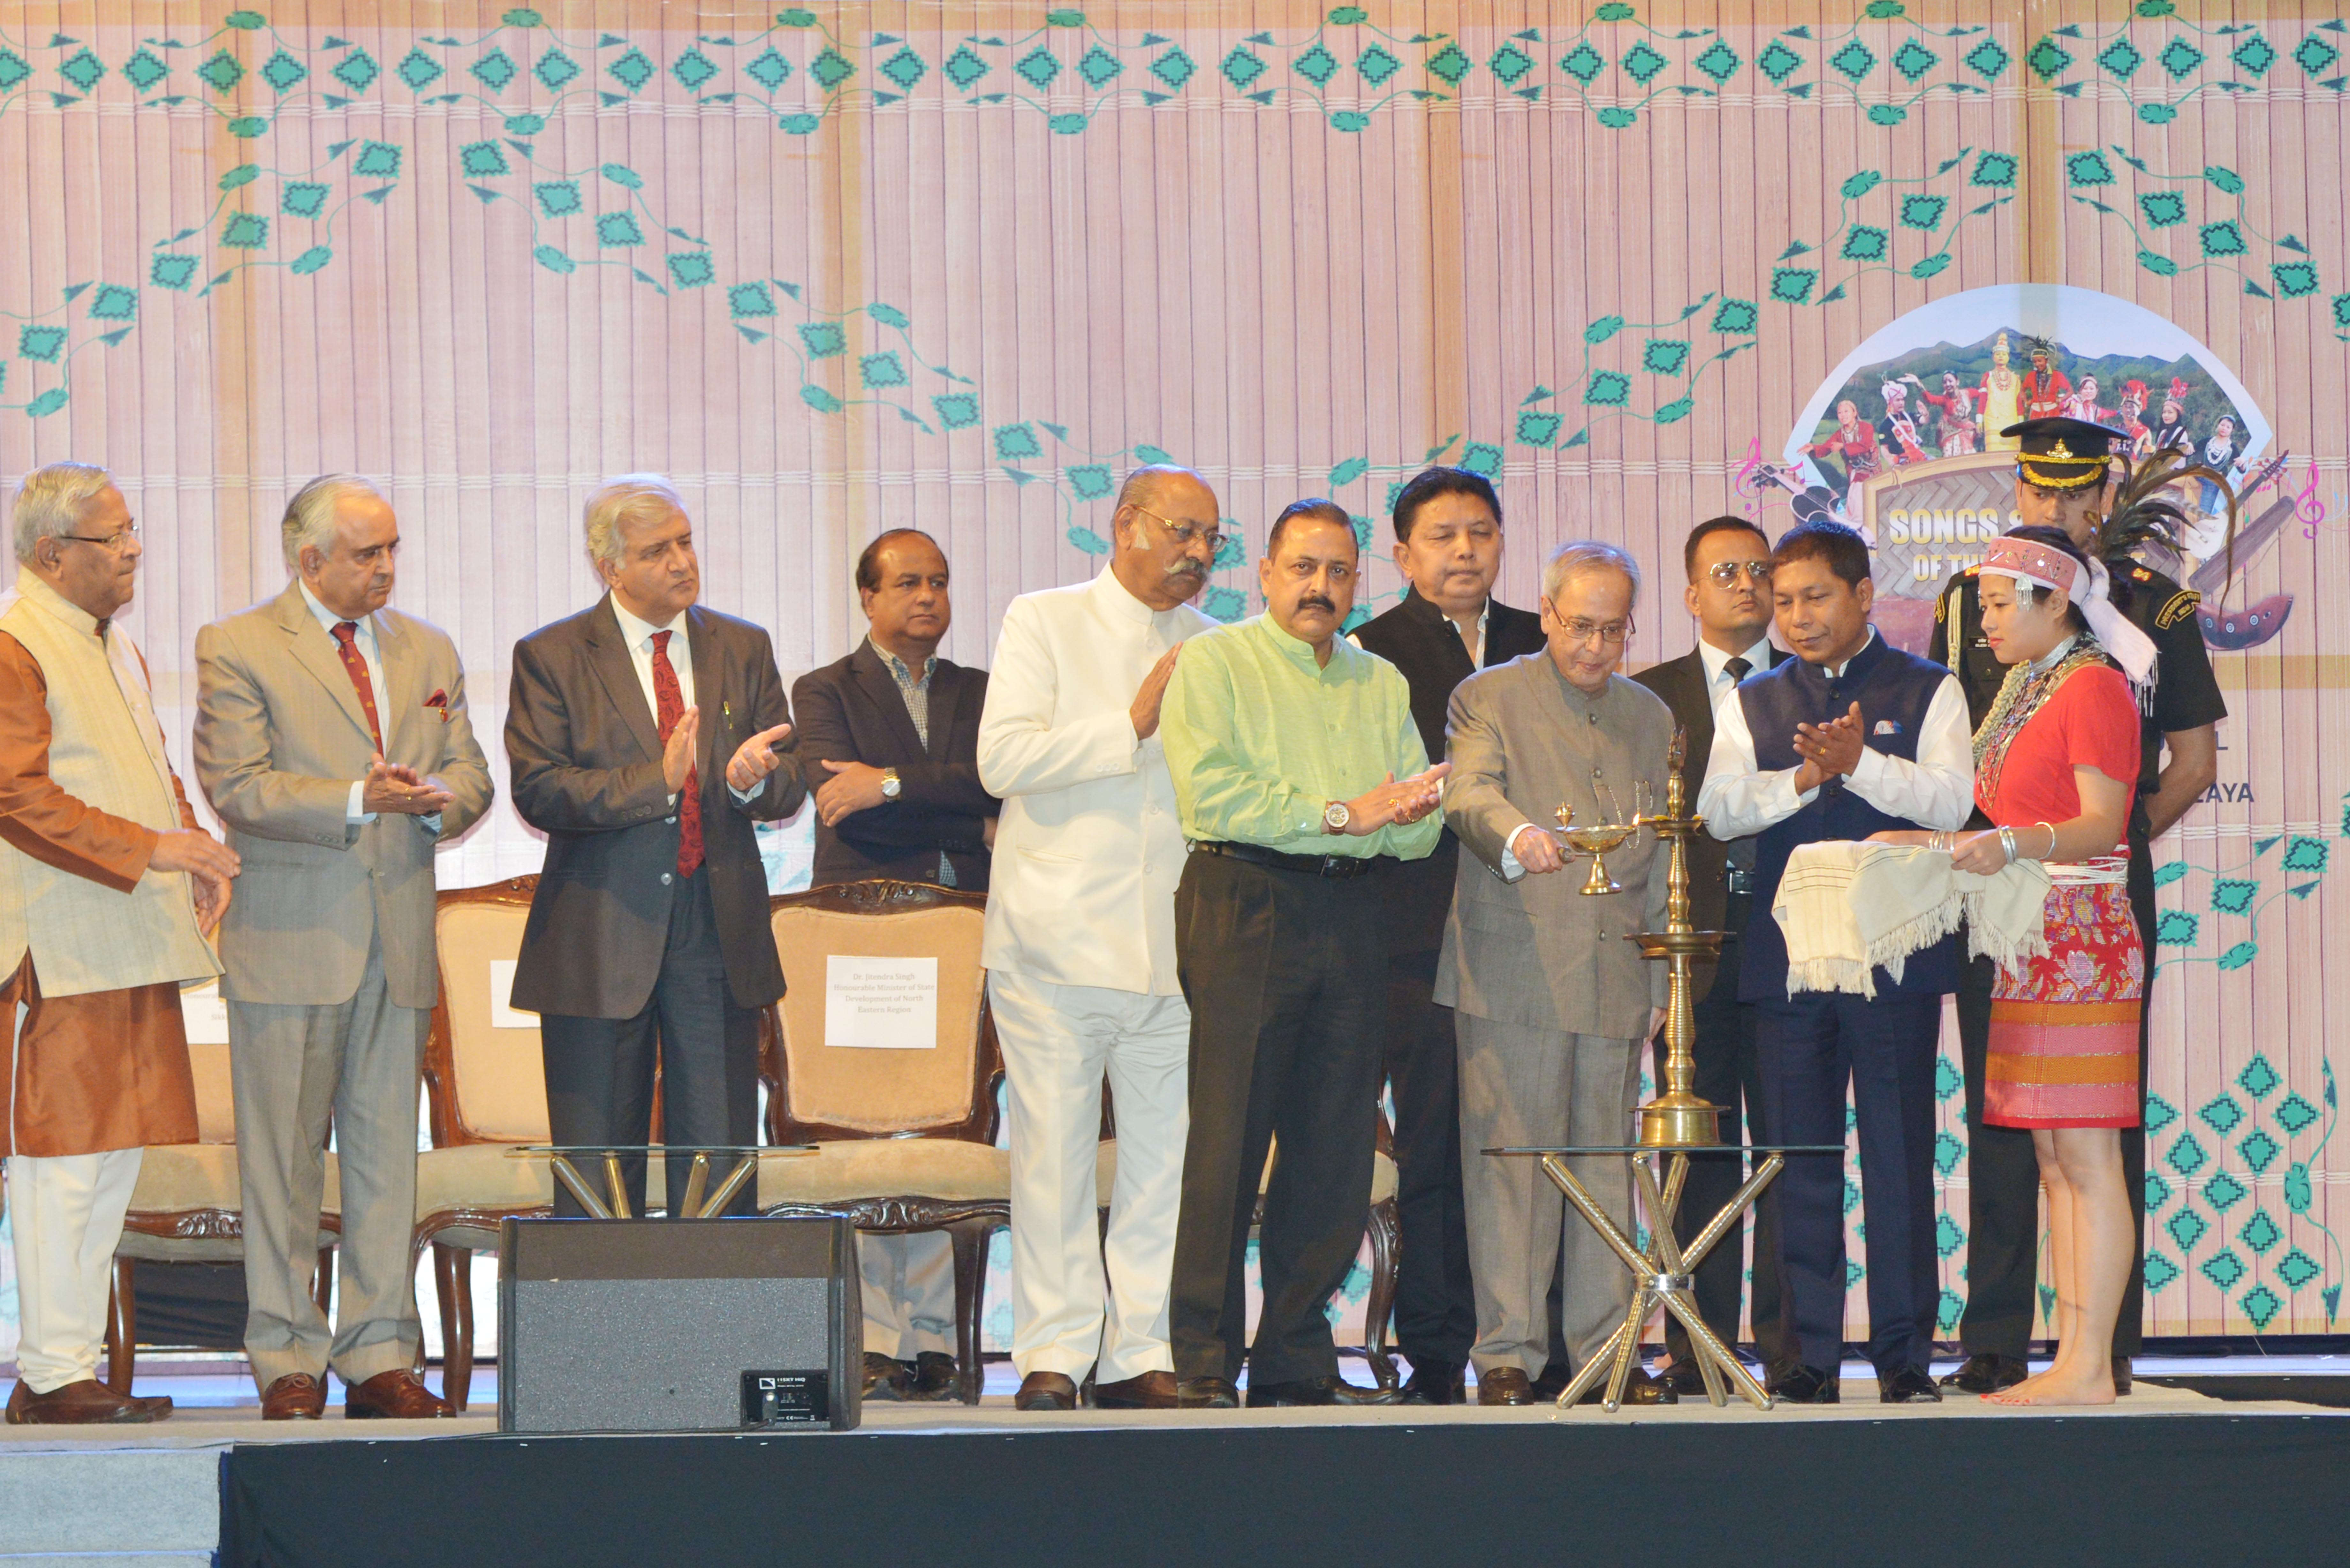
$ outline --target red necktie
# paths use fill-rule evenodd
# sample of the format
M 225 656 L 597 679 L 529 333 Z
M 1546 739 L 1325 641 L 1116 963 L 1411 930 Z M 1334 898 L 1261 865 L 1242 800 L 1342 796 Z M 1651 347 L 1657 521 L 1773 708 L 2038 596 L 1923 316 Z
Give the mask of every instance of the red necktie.
M 356 647 L 356 622 L 346 620 L 336 624 L 333 634 L 340 659 L 356 690 L 379 755 L 384 753 L 384 742 L 372 684 L 364 658 Z
M 672 633 L 665 629 L 652 634 L 651 669 L 658 705 L 657 721 L 660 737 L 665 746 L 685 710 L 680 684 L 665 650 Z M 703 842 L 696 770 L 690 765 L 681 795 L 680 807 L 681 836 L 677 865 L 680 877 L 691 876 L 704 862 Z

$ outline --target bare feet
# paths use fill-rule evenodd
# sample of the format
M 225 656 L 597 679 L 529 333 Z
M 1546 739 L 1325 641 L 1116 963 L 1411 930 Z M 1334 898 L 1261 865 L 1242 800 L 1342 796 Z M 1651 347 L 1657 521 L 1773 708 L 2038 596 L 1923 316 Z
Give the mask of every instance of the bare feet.
M 1987 1401 L 2012 1406 L 2064 1405 L 2109 1405 L 2116 1402 L 2110 1366 L 2101 1368 L 2061 1362 L 2006 1390 L 1982 1396 Z

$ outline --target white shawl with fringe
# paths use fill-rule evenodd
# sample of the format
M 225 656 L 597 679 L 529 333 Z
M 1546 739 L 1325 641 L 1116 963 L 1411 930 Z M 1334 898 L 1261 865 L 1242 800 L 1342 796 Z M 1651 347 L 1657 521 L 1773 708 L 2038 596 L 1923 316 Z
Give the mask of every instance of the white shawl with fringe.
M 1950 853 L 1919 846 L 1827 840 L 1795 848 L 1779 885 L 1772 911 L 1784 933 L 1789 960 L 1787 992 L 1843 992 L 1875 998 L 1874 971 L 1881 965 L 1898 983 L 1908 957 L 1941 940 L 1966 923 L 1972 956 L 1988 956 L 2011 971 L 2046 950 L 2043 912 L 2051 884 L 2049 870 L 2037 861 L 2019 860 L 1990 877 L 1954 869 Z

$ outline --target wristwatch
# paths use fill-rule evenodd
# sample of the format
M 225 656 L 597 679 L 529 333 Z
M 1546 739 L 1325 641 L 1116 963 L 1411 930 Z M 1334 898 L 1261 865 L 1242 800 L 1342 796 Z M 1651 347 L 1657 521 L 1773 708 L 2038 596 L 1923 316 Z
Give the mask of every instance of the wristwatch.
M 902 784 L 895 767 L 889 767 L 882 771 L 881 794 L 886 801 L 895 801 L 900 797 Z
M 1341 835 L 1345 833 L 1351 819 L 1351 815 L 1347 805 L 1343 802 L 1332 802 L 1326 807 L 1323 817 L 1326 834 Z

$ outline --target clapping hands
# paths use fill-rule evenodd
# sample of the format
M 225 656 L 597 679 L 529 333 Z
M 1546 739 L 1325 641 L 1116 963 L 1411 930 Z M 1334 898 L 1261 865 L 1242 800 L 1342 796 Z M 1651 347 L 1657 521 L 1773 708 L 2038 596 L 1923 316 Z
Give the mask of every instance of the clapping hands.
M 1830 777 L 1853 774 L 1864 749 L 1864 720 L 1859 704 L 1855 701 L 1845 714 L 1823 725 L 1799 723 L 1792 745 L 1802 761 L 1794 781 L 1798 794 L 1805 794 L 1821 787 Z
M 1347 804 L 1348 822 L 1345 831 L 1347 836 L 1365 836 L 1390 825 L 1405 826 L 1423 818 L 1441 805 L 1441 783 L 1451 771 L 1450 763 L 1441 763 L 1400 782 L 1389 773 L 1381 784 Z

